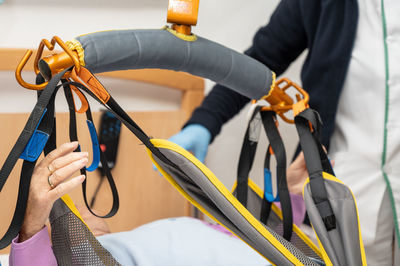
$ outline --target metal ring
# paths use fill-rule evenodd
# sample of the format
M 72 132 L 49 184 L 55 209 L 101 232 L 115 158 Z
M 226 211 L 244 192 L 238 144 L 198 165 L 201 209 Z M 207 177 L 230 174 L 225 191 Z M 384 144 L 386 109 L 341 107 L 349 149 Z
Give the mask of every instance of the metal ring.
M 50 179 L 50 177 L 53 175 L 49 175 L 48 178 L 48 183 L 50 186 L 52 190 L 54 187 L 54 185 Z

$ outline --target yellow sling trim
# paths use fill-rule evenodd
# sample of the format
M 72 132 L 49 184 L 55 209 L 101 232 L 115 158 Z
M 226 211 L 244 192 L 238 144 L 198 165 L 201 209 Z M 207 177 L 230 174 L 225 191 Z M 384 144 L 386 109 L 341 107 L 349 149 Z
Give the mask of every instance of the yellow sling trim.
M 241 239 L 238 235 L 233 232 L 227 227 L 223 224 L 221 223 L 201 205 L 188 194 L 186 192 L 174 179 L 171 175 L 170 175 L 157 163 L 152 155 L 151 151 L 147 149 L 148 155 L 149 155 L 151 160 L 160 172 L 167 180 L 167 181 L 175 187 L 178 191 L 180 193 L 194 206 L 209 217 L 214 221 L 222 226 L 227 230 L 240 239 Z M 267 260 L 274 265 L 268 258 L 266 258 L 260 253 L 248 244 L 247 242 L 243 241 L 243 242 L 258 253 Z
M 190 161 L 202 171 L 212 183 L 245 218 L 255 229 L 259 232 L 279 251 L 292 263 L 295 265 L 303 265 L 300 261 L 265 228 L 245 207 L 241 204 L 217 178 L 209 169 L 190 153 L 176 144 L 167 140 L 159 139 L 150 139 L 153 145 L 158 148 L 163 148 L 171 150 L 183 156 Z M 169 174 L 164 171 L 155 161 L 152 156 L 150 150 L 148 152 L 152 160 L 160 171 L 178 190 L 182 194 L 194 205 L 214 220 L 219 223 L 216 219 L 203 208 L 182 189 Z
M 297 225 L 293 224 L 293 231 L 311 248 L 316 254 L 322 258 L 322 256 L 321 252 L 318 248 L 312 241 Z M 248 184 L 251 189 L 261 198 L 263 198 L 263 192 L 255 182 L 249 178 L 248 180 Z M 281 220 L 283 219 L 282 212 L 275 204 L 272 204 L 271 209 Z M 235 183 L 235 188 L 236 186 L 236 181 Z
M 357 219 L 360 248 L 361 257 L 362 261 L 362 265 L 367 265 L 365 251 L 363 243 L 362 238 L 359 220 L 358 207 L 356 203 L 356 200 L 354 195 L 350 188 L 349 189 L 349 190 L 353 198 L 355 204 L 356 210 Z M 345 185 L 347 187 L 343 182 L 336 177 L 328 173 L 324 172 L 323 173 L 323 178 L 332 181 Z M 329 258 L 326 252 L 320 242 L 317 235 L 317 237 L 318 241 L 322 251 L 326 254 L 327 259 L 326 261 L 324 256 L 324 259 L 327 266 L 329 261 L 329 265 L 333 265 Z M 303 187 L 303 196 L 304 194 L 304 187 L 309 183 L 309 179 L 308 177 Z
M 324 261 L 327 266 L 331 266 L 333 265 L 329 257 L 316 232 L 312 224 L 311 225 L 318 242 L 318 244 L 320 248 L 321 254 L 322 252 L 322 257 Z M 309 176 L 306 180 L 305 184 L 303 186 L 303 199 L 304 197 L 304 189 L 307 183 L 308 185 L 309 181 Z
M 74 215 L 82 221 L 90 231 L 91 231 L 89 227 L 83 219 L 80 214 L 73 202 L 69 195 L 67 194 L 66 194 L 60 198 L 64 202 Z
M 324 261 L 326 265 L 327 266 L 333 266 L 333 264 L 330 259 L 320 240 L 313 226 L 312 227 L 314 232 L 316 236 L 318 243 L 321 248 L 322 256 Z
M 148 154 L 151 160 L 160 172 L 167 180 L 172 185 L 194 206 L 209 217 L 214 221 L 222 226 L 227 230 L 240 239 L 241 239 L 238 235 L 233 232 L 223 224 L 219 222 L 216 218 L 205 209 L 195 200 L 188 194 L 187 194 L 185 190 L 180 187 L 178 183 L 174 180 L 174 178 L 170 175 L 157 163 L 152 155 L 151 151 L 147 149 Z M 244 243 L 261 255 L 261 256 L 265 258 L 264 256 L 252 247 L 246 242 L 244 240 Z M 274 264 L 266 258 L 270 263 Z

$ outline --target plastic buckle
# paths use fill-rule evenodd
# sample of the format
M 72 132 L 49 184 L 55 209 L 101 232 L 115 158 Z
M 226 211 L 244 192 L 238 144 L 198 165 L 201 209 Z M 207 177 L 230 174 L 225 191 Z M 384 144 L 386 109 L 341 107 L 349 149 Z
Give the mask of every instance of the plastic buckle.
M 31 162 L 33 162 L 37 160 L 42 152 L 49 138 L 49 134 L 45 132 L 41 131 L 37 129 L 41 122 L 44 116 L 47 111 L 47 109 L 45 109 L 39 122 L 36 127 L 34 132 L 26 146 L 20 156 L 21 159 Z
M 94 124 L 89 120 L 87 120 L 87 123 L 91 138 L 92 143 L 93 159 L 93 160 L 90 166 L 85 169 L 90 172 L 91 172 L 95 171 L 98 167 L 100 162 L 100 148 L 96 130 Z
M 269 169 L 265 168 L 264 169 L 264 195 L 265 199 L 269 202 L 279 202 L 280 200 L 279 195 L 277 192 L 275 197 L 274 194 L 275 194 L 274 191 L 272 181 L 271 171 Z

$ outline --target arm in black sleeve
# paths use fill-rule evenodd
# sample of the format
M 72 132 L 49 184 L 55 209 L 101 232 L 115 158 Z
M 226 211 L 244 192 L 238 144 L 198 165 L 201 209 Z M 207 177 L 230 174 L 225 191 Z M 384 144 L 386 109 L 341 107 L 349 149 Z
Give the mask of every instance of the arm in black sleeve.
M 192 115 L 192 116 L 185 126 L 191 124 L 201 124 L 209 130 L 211 134 L 211 143 L 217 134 L 218 135 L 220 131 L 223 124 L 225 123 L 241 110 L 250 100 L 250 99 L 236 92 L 218 84 L 213 87 L 213 88 L 203 101 L 200 107 L 196 108 Z
M 302 15 L 299 0 L 282 0 L 272 15 L 269 24 L 259 29 L 254 38 L 252 46 L 245 53 L 264 64 L 278 75 L 284 72 L 287 68 L 301 53 L 306 48 L 307 44 L 306 34 L 304 29 Z M 250 100 L 250 99 L 223 86 L 217 84 L 203 101 L 202 105 L 193 112 L 192 116 L 186 124 L 200 124 L 204 126 L 211 132 L 212 140 L 220 132 L 222 125 L 238 113 Z

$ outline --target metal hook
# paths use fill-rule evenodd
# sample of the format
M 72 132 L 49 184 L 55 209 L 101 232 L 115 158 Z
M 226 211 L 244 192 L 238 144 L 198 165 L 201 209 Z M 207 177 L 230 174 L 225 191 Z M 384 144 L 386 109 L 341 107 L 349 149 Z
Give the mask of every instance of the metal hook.
M 50 79 L 52 74 L 58 73 L 70 66 L 74 66 L 79 74 L 80 69 L 80 65 L 79 60 L 75 54 L 67 46 L 59 37 L 55 36 L 49 41 L 43 38 L 40 43 L 36 55 L 34 62 L 34 72 L 37 74 L 41 72 L 40 64 L 42 61 L 47 64 L 41 64 L 47 66 L 46 73 L 42 73 L 43 77 Z M 17 67 L 15 74 L 18 83 L 22 86 L 28 89 L 35 90 L 42 90 L 46 86 L 48 82 L 38 85 L 28 83 L 23 80 L 21 73 L 28 60 L 29 60 L 32 54 L 32 50 L 28 50 Z M 64 50 L 64 53 L 52 55 L 50 58 L 63 56 L 63 64 L 54 64 L 54 67 L 53 67 L 43 60 L 41 60 L 43 52 L 45 45 L 49 51 L 53 51 L 56 43 Z
M 21 73 L 27 62 L 31 56 L 33 52 L 32 50 L 27 50 L 27 51 L 22 59 L 18 65 L 15 72 L 15 76 L 18 83 L 23 87 L 33 90 L 41 90 L 46 86 L 48 82 L 43 83 L 39 85 L 31 84 L 24 81 L 22 77 Z

